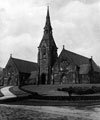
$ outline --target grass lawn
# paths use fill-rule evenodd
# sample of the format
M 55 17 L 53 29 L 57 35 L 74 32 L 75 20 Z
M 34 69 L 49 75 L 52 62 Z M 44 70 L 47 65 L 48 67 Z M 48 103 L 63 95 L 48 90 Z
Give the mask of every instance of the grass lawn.
M 15 104 L 18 105 L 16 104 L 29 105 L 40 105 L 38 104 L 43 105 L 74 105 L 74 103 L 77 107 L 78 105 L 78 103 L 80 107 L 81 103 L 82 105 L 95 104 L 99 104 L 98 103 L 100 104 L 100 94 L 91 95 L 83 96 L 72 95 L 72 97 L 69 97 L 67 92 L 59 91 L 56 89 L 60 87 L 61 88 L 65 87 L 66 86 L 56 85 L 38 85 L 40 86 L 34 85 L 26 85 L 28 86 L 24 86 L 21 88 L 26 90 L 24 91 L 29 91 L 29 93 L 27 92 L 25 92 L 20 89 L 16 86 L 10 88 L 9 90 L 18 97 L 13 99 L 12 99 L 8 101 L 8 100 L 3 102 L 6 103 L 7 101 L 9 105 L 9 101 L 11 104 Z M 38 93 L 40 96 L 33 94 L 34 95 L 30 96 L 31 94 L 31 92 L 36 93 Z M 80 105 L 79 103 L 80 102 Z M 83 102 L 83 104 L 82 103 Z
M 34 85 L 30 85 L 26 86 L 23 86 L 22 88 L 28 91 L 35 92 L 41 95 L 48 96 L 68 96 L 68 94 L 64 92 L 60 91 L 61 92 L 58 91 L 56 86 L 52 85 L 38 85 L 40 86 Z
M 63 91 L 59 91 L 56 89 L 61 88 L 66 88 L 71 86 L 74 87 L 92 87 L 93 86 L 100 87 L 100 84 L 70 84 L 66 85 L 31 85 L 23 86 L 22 88 L 28 91 L 35 92 L 36 92 L 41 95 L 50 96 L 68 96 L 68 93 Z M 95 96 L 96 95 L 100 95 L 100 93 L 96 93 L 98 94 L 91 94 L 89 95 Z M 75 94 L 72 95 L 75 96 Z M 86 96 L 88 96 L 87 94 Z

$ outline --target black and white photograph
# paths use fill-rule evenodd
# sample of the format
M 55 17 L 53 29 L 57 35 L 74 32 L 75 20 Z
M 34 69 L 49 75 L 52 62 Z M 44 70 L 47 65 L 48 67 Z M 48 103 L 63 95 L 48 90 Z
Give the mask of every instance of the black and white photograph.
M 0 120 L 100 120 L 100 52 L 100 0 L 0 0 Z

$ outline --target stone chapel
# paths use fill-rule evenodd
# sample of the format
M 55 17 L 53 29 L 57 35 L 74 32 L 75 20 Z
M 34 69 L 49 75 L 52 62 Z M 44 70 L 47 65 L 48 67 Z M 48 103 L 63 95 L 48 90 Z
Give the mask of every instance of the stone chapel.
M 17 85 L 19 86 L 29 84 L 41 84 L 45 85 L 50 84 L 82 84 L 91 83 L 89 84 L 96 83 L 100 83 L 100 67 L 96 64 L 92 58 L 88 58 L 84 56 L 78 54 L 65 49 L 64 46 L 60 54 L 58 56 L 57 49 L 58 49 L 54 39 L 53 36 L 52 28 L 51 23 L 49 10 L 49 6 L 47 9 L 47 11 L 46 20 L 43 33 L 43 36 L 38 47 L 38 59 L 37 63 L 19 59 L 15 58 L 14 59 L 11 55 L 3 71 L 3 76 L 2 80 L 0 84 L 5 85 Z

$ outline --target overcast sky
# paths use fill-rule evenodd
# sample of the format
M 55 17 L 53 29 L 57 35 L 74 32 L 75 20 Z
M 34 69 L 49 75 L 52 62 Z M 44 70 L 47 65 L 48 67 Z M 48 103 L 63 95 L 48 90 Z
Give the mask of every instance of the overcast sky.
M 58 48 L 58 53 L 60 53 L 62 49 L 63 43 L 65 46 L 65 48 L 69 50 L 80 54 L 89 57 L 93 56 L 93 58 L 98 65 L 100 65 L 100 0 L 47 0 L 0 0 L 0 66 L 4 68 L 10 56 L 11 53 L 13 57 L 17 58 L 31 61 L 36 62 L 37 60 L 37 54 L 38 50 L 37 47 L 38 47 L 43 35 L 43 28 L 45 24 L 45 21 L 47 9 L 47 5 L 49 2 L 50 10 L 51 22 L 53 29 L 53 35 Z

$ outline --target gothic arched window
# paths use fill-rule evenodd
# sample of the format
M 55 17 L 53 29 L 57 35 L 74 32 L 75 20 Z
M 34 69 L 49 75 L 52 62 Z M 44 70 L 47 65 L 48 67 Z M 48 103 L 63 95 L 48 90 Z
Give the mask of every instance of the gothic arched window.
M 65 70 L 69 71 L 70 67 L 70 63 L 69 65 L 68 61 L 64 60 L 62 62 L 61 60 L 60 67 L 61 72 L 62 71 L 67 71 Z

